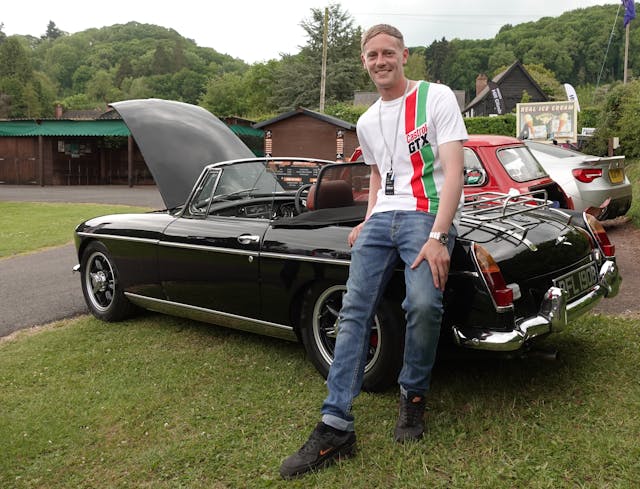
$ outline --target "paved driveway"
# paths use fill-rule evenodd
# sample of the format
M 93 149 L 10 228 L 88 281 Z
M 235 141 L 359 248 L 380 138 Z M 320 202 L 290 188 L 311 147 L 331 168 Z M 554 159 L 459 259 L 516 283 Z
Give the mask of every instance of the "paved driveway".
M 73 244 L 65 245 L 26 255 L 0 259 L 0 337 L 18 330 L 74 316 L 88 312 L 82 294 L 79 275 L 71 273 L 72 268 L 77 262 Z M 136 205 L 159 209 L 164 207 L 161 197 L 155 186 L 136 187 L 118 186 L 63 186 L 49 187 L 0 185 L 0 201 L 57 202 L 75 202 Z

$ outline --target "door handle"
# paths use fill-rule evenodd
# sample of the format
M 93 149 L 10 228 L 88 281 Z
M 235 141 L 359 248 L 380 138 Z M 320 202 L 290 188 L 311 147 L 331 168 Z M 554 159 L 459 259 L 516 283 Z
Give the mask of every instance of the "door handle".
M 254 243 L 259 243 L 260 241 L 260 236 L 254 235 L 245 234 L 238 236 L 237 241 L 241 244 L 246 245 Z

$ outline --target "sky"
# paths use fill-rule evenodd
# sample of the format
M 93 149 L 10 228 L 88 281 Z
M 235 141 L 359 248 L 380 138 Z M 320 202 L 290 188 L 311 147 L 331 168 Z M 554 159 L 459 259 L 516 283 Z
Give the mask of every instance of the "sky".
M 3 32 L 7 35 L 21 34 L 39 37 L 45 33 L 49 21 L 53 21 L 60 30 L 71 34 L 91 28 L 97 28 L 134 21 L 173 29 L 184 37 L 194 40 L 198 46 L 209 47 L 251 64 L 280 58 L 284 54 L 296 54 L 307 40 L 300 23 L 311 18 L 311 9 L 323 9 L 331 3 L 337 3 L 354 18 L 354 24 L 365 29 L 377 23 L 393 24 L 403 32 L 406 46 L 429 46 L 435 39 L 492 39 L 503 25 L 534 21 L 546 16 L 556 17 L 567 11 L 605 4 L 621 4 L 621 0 L 470 0 L 327 0 L 323 2 L 319 0 L 249 0 L 229 1 L 193 0 L 144 2 L 132 0 L 110 0 L 106 2 L 93 2 L 69 0 L 33 0 L 22 2 L 5 0 L 0 11 L 0 24 L 4 24 Z

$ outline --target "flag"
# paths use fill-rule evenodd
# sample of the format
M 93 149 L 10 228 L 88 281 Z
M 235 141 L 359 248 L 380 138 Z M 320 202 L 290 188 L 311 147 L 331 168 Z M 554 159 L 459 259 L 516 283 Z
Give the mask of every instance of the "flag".
M 622 4 L 623 4 L 625 8 L 624 20 L 623 22 L 625 28 L 629 23 L 632 20 L 636 17 L 635 8 L 635 4 L 634 0 L 622 0 Z
M 578 99 L 576 92 L 574 88 L 571 84 L 565 82 L 564 86 L 567 97 L 567 100 L 572 101 L 574 101 L 576 104 L 577 111 L 580 111 L 580 107 Z
M 500 89 L 498 85 L 493 81 L 489 81 L 488 86 L 491 92 L 495 106 L 496 114 L 501 115 L 505 114 L 505 105 L 503 97 Z

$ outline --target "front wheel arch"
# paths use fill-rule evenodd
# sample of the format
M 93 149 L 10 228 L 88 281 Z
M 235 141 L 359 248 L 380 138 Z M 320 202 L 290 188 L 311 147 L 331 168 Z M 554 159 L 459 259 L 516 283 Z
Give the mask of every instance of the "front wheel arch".
M 101 241 L 92 241 L 82 250 L 80 263 L 81 281 L 81 286 L 85 301 L 90 311 L 96 318 L 109 322 L 116 322 L 125 319 L 133 314 L 136 308 L 126 297 L 119 281 L 119 274 L 114 260 L 107 247 Z

